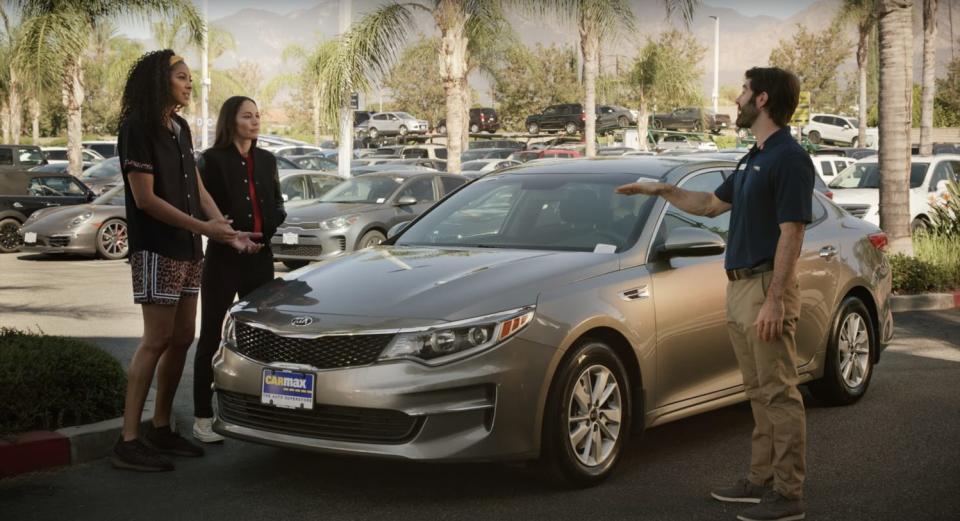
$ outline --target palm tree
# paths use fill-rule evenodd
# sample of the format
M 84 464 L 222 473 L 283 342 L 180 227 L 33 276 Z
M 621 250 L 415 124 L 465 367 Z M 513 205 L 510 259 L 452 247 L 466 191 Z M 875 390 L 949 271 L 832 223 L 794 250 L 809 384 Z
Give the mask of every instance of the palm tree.
M 868 63 L 870 39 L 876 26 L 876 0 L 845 0 L 843 7 L 843 15 L 856 23 L 858 34 L 858 45 L 856 54 L 858 73 L 858 118 L 859 124 L 857 141 L 862 147 L 866 142 L 866 138 L 868 103 L 867 97 L 868 87 Z
M 187 18 L 191 33 L 198 42 L 202 33 L 203 22 L 190 0 L 99 0 L 95 2 L 84 0 L 19 0 L 15 3 L 20 7 L 23 32 L 17 55 L 18 68 L 33 78 L 41 78 L 51 74 L 59 76 L 63 103 L 67 113 L 67 132 L 69 171 L 78 176 L 82 169 L 81 143 L 82 139 L 82 106 L 84 98 L 83 71 L 82 64 L 85 52 L 89 49 L 91 36 L 99 24 L 120 17 L 147 20 L 152 14 L 170 18 L 181 15 Z
M 921 112 L 920 135 L 919 152 L 923 155 L 932 155 L 932 143 L 933 109 L 935 93 L 935 72 L 936 66 L 935 62 L 937 23 L 936 14 L 938 6 L 938 0 L 923 0 L 923 21 L 924 35 L 923 46 Z
M 599 51 L 601 42 L 612 37 L 622 30 L 629 34 L 635 32 L 636 20 L 627 0 L 521 0 L 522 4 L 541 15 L 555 14 L 566 20 L 573 20 L 577 26 L 583 62 L 583 80 L 584 88 L 583 107 L 585 122 L 584 136 L 587 156 L 592 158 L 596 153 L 596 82 L 598 74 Z M 679 10 L 685 24 L 689 25 L 696 7 L 700 4 L 700 0 L 663 0 L 668 17 Z
M 440 34 L 440 78 L 445 88 L 447 125 L 448 171 L 460 173 L 460 155 L 465 145 L 468 122 L 466 100 L 469 95 L 467 79 L 470 70 L 471 56 L 477 50 L 469 37 L 485 31 L 497 31 L 506 24 L 503 14 L 501 0 L 432 0 L 426 5 L 418 3 L 391 3 L 381 7 L 363 17 L 347 34 L 340 36 L 338 52 L 326 57 L 320 65 L 321 74 L 322 116 L 335 126 L 342 118 L 341 107 L 346 106 L 351 92 L 369 90 L 370 85 L 387 74 L 399 51 L 407 39 L 408 31 L 414 27 L 413 18 L 416 12 L 430 14 Z M 341 130 L 341 151 L 352 139 L 352 135 Z M 349 165 L 349 154 L 341 154 L 340 163 Z
M 18 28 L 11 28 L 8 15 L 1 5 L 0 7 L 0 15 L 3 21 L 4 37 L 3 46 L 7 49 L 4 72 L 6 87 L 6 107 L 9 112 L 9 131 L 11 135 L 13 144 L 20 144 L 22 121 L 22 78 L 18 67 L 14 60 L 20 32 Z
M 307 85 L 310 90 L 313 134 L 315 145 L 319 145 L 321 141 L 322 124 L 321 109 L 321 64 L 328 62 L 333 54 L 341 48 L 337 40 L 329 40 L 310 50 L 305 49 L 298 45 L 292 45 L 285 48 L 282 54 L 282 62 L 299 61 L 301 65 L 301 72 L 297 74 L 286 74 L 272 80 L 266 90 L 270 93 L 278 89 L 280 85 L 300 84 Z
M 876 14 L 879 31 L 879 54 L 880 76 L 879 101 L 879 160 L 881 179 L 880 194 L 880 225 L 888 237 L 891 251 L 912 253 L 909 216 L 909 178 L 911 147 L 912 85 L 913 73 L 912 44 L 912 0 L 878 0 Z

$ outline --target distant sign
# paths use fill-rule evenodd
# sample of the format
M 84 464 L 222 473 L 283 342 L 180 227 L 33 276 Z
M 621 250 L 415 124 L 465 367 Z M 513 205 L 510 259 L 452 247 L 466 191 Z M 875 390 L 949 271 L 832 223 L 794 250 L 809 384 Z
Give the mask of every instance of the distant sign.
M 799 94 L 799 102 L 797 107 L 790 122 L 791 126 L 797 126 L 801 127 L 807 125 L 809 120 L 810 115 L 809 115 L 811 95 L 810 91 L 801 91 Z
M 350 98 L 350 108 L 354 110 L 358 109 L 359 107 L 359 94 L 356 92 L 352 92 Z

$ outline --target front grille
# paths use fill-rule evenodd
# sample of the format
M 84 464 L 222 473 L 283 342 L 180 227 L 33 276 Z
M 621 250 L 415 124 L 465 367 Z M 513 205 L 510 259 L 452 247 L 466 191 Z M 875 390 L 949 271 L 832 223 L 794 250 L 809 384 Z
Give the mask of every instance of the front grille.
M 71 241 L 71 237 L 67 236 L 50 236 L 46 241 L 48 246 L 55 247 L 67 247 Z
M 399 411 L 379 409 L 346 407 L 315 404 L 313 410 L 293 409 L 283 409 L 261 404 L 259 397 L 223 391 L 217 391 L 219 415 L 226 422 L 255 429 L 286 434 L 341 441 L 392 444 L 403 443 L 410 440 L 419 431 L 422 420 Z
M 319 229 L 319 222 L 285 222 L 286 226 L 296 228 L 307 230 L 308 229 Z
M 842 204 L 841 207 L 852 215 L 859 218 L 863 218 L 870 209 L 870 205 L 858 204 Z
M 298 245 L 281 244 L 277 245 L 273 245 L 273 253 L 285 255 L 307 257 L 319 257 L 322 253 L 322 247 L 318 245 Z
M 236 326 L 236 352 L 248 358 L 265 363 L 283 362 L 308 365 L 320 369 L 341 368 L 368 365 L 376 361 L 380 354 L 393 338 L 392 334 L 378 335 L 338 335 L 315 338 L 295 338 L 281 336 L 270 331 L 238 322 Z

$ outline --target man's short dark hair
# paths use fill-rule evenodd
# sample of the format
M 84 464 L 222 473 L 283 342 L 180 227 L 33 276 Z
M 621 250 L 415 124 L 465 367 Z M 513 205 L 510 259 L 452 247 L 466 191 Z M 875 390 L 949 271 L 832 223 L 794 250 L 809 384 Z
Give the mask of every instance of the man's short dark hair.
M 787 126 L 798 105 L 801 85 L 797 76 L 788 70 L 775 67 L 764 68 L 760 67 L 755 67 L 746 71 L 745 76 L 750 82 L 749 86 L 755 97 L 762 92 L 768 93 L 768 100 L 765 106 L 770 117 L 777 126 L 782 127 Z

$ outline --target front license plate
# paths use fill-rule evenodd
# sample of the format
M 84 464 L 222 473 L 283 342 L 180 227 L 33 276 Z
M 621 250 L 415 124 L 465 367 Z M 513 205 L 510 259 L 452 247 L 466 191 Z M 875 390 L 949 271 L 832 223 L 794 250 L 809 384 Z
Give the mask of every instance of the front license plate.
M 264 368 L 262 375 L 262 384 L 261 403 L 281 408 L 313 410 L 315 375 L 311 373 L 304 373 L 278 369 Z
M 36 244 L 37 240 L 37 234 L 34 232 L 28 232 L 24 234 L 24 243 L 27 244 Z
M 282 243 L 286 245 L 297 245 L 299 242 L 299 237 L 297 233 L 284 233 L 282 237 Z

